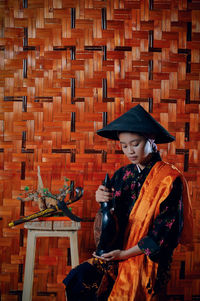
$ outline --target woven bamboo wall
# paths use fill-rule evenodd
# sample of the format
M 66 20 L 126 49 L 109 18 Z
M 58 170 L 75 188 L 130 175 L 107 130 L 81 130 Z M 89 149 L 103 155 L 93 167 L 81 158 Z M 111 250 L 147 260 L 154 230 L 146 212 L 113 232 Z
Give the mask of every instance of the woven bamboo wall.
M 117 145 L 95 135 L 95 131 L 138 103 L 146 109 L 176 137 L 176 142 L 170 145 L 161 145 L 160 149 L 163 159 L 173 163 L 182 170 L 189 184 L 194 211 L 195 230 L 193 251 L 179 247 L 175 253 L 171 280 L 168 291 L 169 300 L 200 300 L 200 121 L 199 117 L 200 109 L 200 2 L 191 0 L 104 0 L 0 0 L 0 70 L 0 213 L 1 301 L 12 301 L 21 300 L 27 234 L 22 225 L 12 229 L 8 228 L 8 222 L 37 209 L 36 205 L 28 203 L 24 206 L 17 198 L 26 186 L 37 188 L 37 168 L 39 164 L 45 187 L 55 192 L 62 186 L 64 175 L 74 181 L 76 185 L 84 187 L 84 197 L 73 206 L 73 212 L 85 217 L 93 217 L 98 208 L 94 198 L 95 191 L 108 170 L 111 176 L 115 170 L 126 162 Z M 66 239 L 46 238 L 37 240 L 37 247 L 33 294 L 33 300 L 64 300 L 64 290 L 61 282 L 70 267 L 66 263 L 69 253 L 69 243 Z M 82 223 L 82 228 L 79 234 L 79 248 L 81 261 L 89 257 L 94 248 L 92 223 Z

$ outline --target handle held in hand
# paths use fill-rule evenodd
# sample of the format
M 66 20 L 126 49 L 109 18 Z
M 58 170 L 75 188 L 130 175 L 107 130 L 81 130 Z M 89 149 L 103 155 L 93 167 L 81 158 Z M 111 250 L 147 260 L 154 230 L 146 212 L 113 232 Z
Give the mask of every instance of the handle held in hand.
M 97 247 L 96 254 L 97 256 L 101 256 L 104 253 L 106 253 L 112 250 L 116 241 L 117 237 L 117 233 L 118 225 L 117 219 L 112 207 L 113 207 L 113 204 L 111 199 L 110 201 L 106 202 L 101 202 L 101 232 L 99 242 Z M 110 192 L 112 188 L 110 179 L 108 174 L 106 174 L 105 178 L 102 184 L 103 184 Z

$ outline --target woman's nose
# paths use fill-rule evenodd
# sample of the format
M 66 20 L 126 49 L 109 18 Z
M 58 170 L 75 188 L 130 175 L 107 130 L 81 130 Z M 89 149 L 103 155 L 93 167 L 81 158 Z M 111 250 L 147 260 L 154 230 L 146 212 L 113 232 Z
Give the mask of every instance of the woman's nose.
M 130 144 L 130 146 L 128 146 L 128 153 L 134 153 L 134 146 L 133 148 Z

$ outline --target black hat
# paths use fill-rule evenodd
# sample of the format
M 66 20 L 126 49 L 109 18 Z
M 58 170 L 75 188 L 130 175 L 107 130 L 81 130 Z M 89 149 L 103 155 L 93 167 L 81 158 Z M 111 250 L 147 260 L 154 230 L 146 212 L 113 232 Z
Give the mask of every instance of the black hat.
M 140 134 L 148 137 L 152 137 L 155 139 L 155 143 L 159 144 L 160 143 L 168 143 L 173 141 L 176 139 L 172 135 L 153 118 L 141 105 L 137 105 L 132 108 L 121 116 L 107 125 L 103 128 L 97 131 L 97 134 L 103 137 L 108 138 L 114 140 L 119 140 L 118 136 L 119 132 L 131 132 Z

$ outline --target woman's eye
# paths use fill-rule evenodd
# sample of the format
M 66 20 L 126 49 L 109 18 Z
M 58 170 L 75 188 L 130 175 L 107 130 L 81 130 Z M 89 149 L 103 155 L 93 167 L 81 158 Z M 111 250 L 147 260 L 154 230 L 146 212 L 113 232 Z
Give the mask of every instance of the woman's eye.
M 136 147 L 140 144 L 138 143 L 130 145 L 133 147 Z
M 122 149 L 124 149 L 128 147 L 126 145 L 122 145 Z

